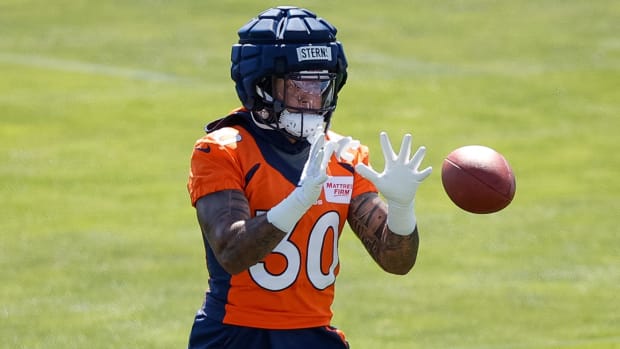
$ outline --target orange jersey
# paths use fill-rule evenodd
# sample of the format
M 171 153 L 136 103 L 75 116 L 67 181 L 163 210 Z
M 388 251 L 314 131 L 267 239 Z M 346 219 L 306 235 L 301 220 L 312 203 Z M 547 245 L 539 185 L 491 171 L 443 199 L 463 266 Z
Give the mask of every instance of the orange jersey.
M 230 275 L 217 262 L 206 240 L 205 244 L 209 274 L 209 286 L 203 310 L 208 316 L 227 324 L 270 329 L 286 329 L 315 327 L 329 325 L 332 315 L 331 306 L 334 296 L 334 283 L 339 271 L 338 241 L 347 217 L 351 198 L 368 191 L 376 192 L 376 188 L 367 180 L 357 174 L 353 169 L 357 163 L 368 163 L 368 149 L 364 145 L 350 152 L 353 159 L 348 161 L 331 158 L 327 171 L 329 177 L 317 202 L 307 211 L 294 228 L 266 258 L 242 273 Z M 251 122 L 249 113 L 241 111 L 228 117 L 238 120 L 208 134 L 196 142 L 191 161 L 191 169 L 188 187 L 193 206 L 201 196 L 223 190 L 238 190 L 243 192 L 248 200 L 252 216 L 263 214 L 288 196 L 295 188 L 308 153 L 309 144 L 299 142 L 286 151 L 278 150 L 273 146 L 275 131 L 260 130 Z M 328 139 L 336 140 L 342 137 L 330 131 L 326 134 Z M 263 137 L 271 132 L 270 139 Z

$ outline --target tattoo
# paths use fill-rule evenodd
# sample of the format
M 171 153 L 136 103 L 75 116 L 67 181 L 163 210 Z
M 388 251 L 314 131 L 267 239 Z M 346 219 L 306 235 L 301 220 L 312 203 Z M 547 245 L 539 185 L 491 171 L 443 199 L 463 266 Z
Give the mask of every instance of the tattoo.
M 251 217 L 249 205 L 247 199 L 242 192 L 234 190 L 225 190 L 207 195 L 197 201 L 196 206 L 199 222 L 205 238 L 223 268 L 232 274 L 238 273 L 257 263 L 270 253 L 286 234 L 267 221 L 266 215 Z
M 376 193 L 365 193 L 352 199 L 349 212 L 348 221 L 351 228 L 361 241 L 369 253 L 378 264 L 384 269 L 389 272 L 397 274 L 405 274 L 412 268 L 415 262 L 417 255 L 419 241 L 417 227 L 415 229 L 412 234 L 405 236 L 398 235 L 391 232 L 387 226 L 387 206 L 379 197 Z

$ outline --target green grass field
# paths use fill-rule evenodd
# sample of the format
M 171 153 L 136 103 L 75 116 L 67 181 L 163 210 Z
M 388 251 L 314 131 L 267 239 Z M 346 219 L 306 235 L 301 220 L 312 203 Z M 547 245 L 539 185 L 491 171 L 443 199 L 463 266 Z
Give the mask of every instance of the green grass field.
M 620 130 L 620 2 L 610 0 L 470 1 L 316 1 L 300 2 L 337 26 L 349 60 L 349 79 L 334 117 L 333 128 L 371 146 L 375 167 L 383 168 L 377 133 L 385 129 L 394 140 L 411 131 L 415 145 L 425 144 L 429 150 L 424 164 L 434 166 L 434 173 L 420 188 L 416 205 L 421 234 L 421 251 L 414 272 L 402 277 L 383 274 L 347 229 L 341 241 L 341 272 L 337 288 L 334 324 L 345 331 L 353 348 L 562 349 L 620 348 L 620 178 L 617 134 Z M 236 30 L 254 15 L 278 3 L 271 1 L 83 1 L 0 0 L 0 348 L 184 348 L 194 313 L 201 303 L 207 279 L 200 233 L 185 188 L 191 149 L 206 122 L 239 105 L 229 73 L 230 46 L 236 39 Z M 486 144 L 505 154 L 517 176 L 517 194 L 511 206 L 495 215 L 472 215 L 456 209 L 443 192 L 440 179 L 441 159 L 453 149 L 466 144 Z

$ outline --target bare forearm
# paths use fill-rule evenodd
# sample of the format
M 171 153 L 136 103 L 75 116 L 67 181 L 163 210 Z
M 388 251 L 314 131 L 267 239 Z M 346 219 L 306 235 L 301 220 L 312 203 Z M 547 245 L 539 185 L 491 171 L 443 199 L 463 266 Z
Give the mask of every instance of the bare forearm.
M 197 208 L 198 218 L 204 235 L 219 262 L 226 271 L 232 274 L 239 273 L 260 261 L 276 247 L 286 234 L 267 221 L 266 215 L 251 217 L 248 203 L 242 192 L 234 191 L 223 191 L 212 194 L 197 202 Z
M 378 264 L 385 270 L 391 273 L 398 274 L 405 274 L 414 266 L 417 255 L 419 241 L 417 228 L 409 235 L 404 236 L 395 234 L 390 231 L 387 225 L 387 209 L 385 203 L 375 194 L 368 193 L 359 196 L 353 199 L 348 219 L 350 227 L 360 239 L 369 253 Z
M 232 237 L 225 245 L 221 247 L 219 255 L 219 260 L 222 265 L 229 273 L 234 274 L 241 272 L 265 258 L 278 244 L 283 239 L 286 234 L 268 222 L 265 214 L 249 219 L 237 221 L 228 228 L 228 232 Z

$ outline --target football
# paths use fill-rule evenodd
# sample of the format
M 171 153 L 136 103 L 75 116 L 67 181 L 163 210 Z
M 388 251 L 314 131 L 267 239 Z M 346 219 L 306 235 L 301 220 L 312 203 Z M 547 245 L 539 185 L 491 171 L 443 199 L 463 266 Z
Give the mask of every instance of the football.
M 516 182 L 514 174 L 508 162 L 503 155 L 491 148 L 480 145 L 469 145 L 458 148 L 447 155 L 443 162 L 441 176 L 443 186 L 449 198 L 460 208 L 471 213 L 486 214 L 500 211 L 509 205 L 514 197 L 516 189 Z

